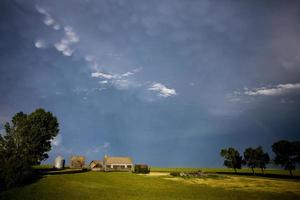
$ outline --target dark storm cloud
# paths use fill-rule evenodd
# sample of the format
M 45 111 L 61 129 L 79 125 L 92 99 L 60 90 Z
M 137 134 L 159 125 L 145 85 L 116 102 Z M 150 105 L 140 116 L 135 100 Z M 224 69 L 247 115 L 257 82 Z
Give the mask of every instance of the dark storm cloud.
M 19 0 L 11 1 L 5 0 L 0 2 L 0 62 L 0 130 L 15 112 L 21 111 L 30 112 L 40 106 L 53 112 L 60 121 L 60 137 L 53 141 L 54 148 L 50 156 L 78 154 L 86 154 L 89 159 L 99 159 L 106 152 L 115 155 L 131 155 L 139 162 L 148 162 L 155 165 L 200 166 L 216 166 L 220 164 L 219 149 L 229 145 L 235 146 L 241 149 L 253 145 L 263 145 L 269 149 L 272 142 L 279 139 L 298 139 L 299 122 L 300 44 L 300 29 L 298 25 L 300 14 L 298 1 L 186 1 L 180 0 L 146 1 L 132 0 L 128 1 L 108 0 L 95 1 L 89 0 L 32 1 Z

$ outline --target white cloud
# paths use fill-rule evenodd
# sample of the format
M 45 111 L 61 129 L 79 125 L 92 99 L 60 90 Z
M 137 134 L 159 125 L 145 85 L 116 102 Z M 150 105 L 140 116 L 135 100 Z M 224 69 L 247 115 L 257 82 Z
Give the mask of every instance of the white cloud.
M 62 142 L 62 137 L 59 133 L 52 141 L 51 139 L 51 144 L 54 146 L 60 146 Z
M 54 46 L 58 51 L 63 51 L 68 48 L 67 44 L 61 43 L 55 43 Z
M 71 56 L 73 54 L 73 50 L 69 48 L 66 48 L 63 52 L 62 50 L 63 55 L 67 56 Z
M 64 34 L 62 39 L 54 44 L 54 47 L 65 56 L 72 56 L 74 51 L 74 48 L 71 46 L 79 42 L 79 38 L 77 34 L 73 29 L 71 26 L 65 26 L 64 29 Z M 41 7 L 37 5 L 36 8 L 39 13 L 45 16 L 43 20 L 44 24 L 48 26 L 52 26 L 54 30 L 60 30 L 61 27 L 59 23 L 58 24 L 46 9 Z M 39 43 L 34 44 L 37 48 L 41 48 L 43 44 Z
M 251 96 L 276 96 L 285 94 L 291 92 L 295 90 L 299 90 L 300 88 L 300 83 L 297 83 L 293 84 L 281 84 L 271 87 L 267 87 L 255 88 L 251 90 L 250 90 L 247 88 L 244 89 L 244 94 Z
M 90 75 L 93 77 L 98 78 L 113 79 L 114 77 L 115 76 L 107 73 L 97 72 L 95 72 Z
M 37 48 L 45 48 L 46 46 L 46 44 L 44 40 L 39 40 L 41 39 L 37 40 L 36 39 L 35 46 Z
M 102 80 L 104 81 L 99 81 L 99 83 L 103 84 L 107 84 L 109 82 L 106 80 Z
M 118 89 L 121 90 L 127 89 L 139 86 L 140 85 L 136 84 L 133 82 L 126 79 L 121 79 L 117 80 L 113 80 L 112 83 L 113 86 Z
M 65 28 L 64 26 L 65 35 L 65 39 L 70 43 L 75 43 L 79 42 L 79 38 L 75 32 L 74 32 L 72 27 L 70 26 L 66 26 Z
M 54 24 L 55 22 L 55 20 L 49 15 L 47 15 L 43 21 L 45 25 L 50 26 Z
M 58 24 L 56 24 L 52 27 L 56 30 L 60 30 L 60 25 Z
M 127 77 L 132 75 L 135 74 L 131 72 L 127 72 L 121 75 L 124 77 Z
M 72 45 L 79 42 L 79 38 L 76 33 L 71 26 L 67 26 L 63 28 L 65 33 L 62 39 L 58 42 L 54 44 L 54 46 L 60 53 L 61 51 L 63 55 L 68 56 L 72 56 L 74 49 L 70 47 L 72 46 Z
M 48 15 L 48 12 L 43 8 L 37 5 L 36 4 L 36 8 L 39 13 L 44 15 Z
M 175 90 L 175 89 L 168 88 L 164 85 L 160 83 L 156 83 L 152 84 L 152 86 L 148 88 L 148 90 L 153 91 L 154 91 L 158 92 L 158 96 L 164 97 L 168 97 L 173 96 L 177 94 Z
M 109 83 L 117 89 L 122 90 L 133 88 L 136 88 L 141 86 L 141 84 L 135 81 L 130 80 L 128 77 L 134 75 L 137 71 L 136 69 L 131 72 L 130 71 L 122 74 L 112 74 L 100 72 L 94 72 L 90 75 L 93 77 L 97 78 L 106 79 L 99 82 L 99 83 L 103 84 L 107 84 Z
M 51 16 L 47 10 L 37 5 L 36 8 L 36 9 L 40 14 L 44 15 L 43 23 L 48 26 L 52 26 L 53 24 L 53 28 L 56 29 L 57 27 L 57 25 L 60 26 L 56 23 L 53 17 Z
M 88 55 L 86 57 L 85 55 L 85 59 L 87 62 L 91 62 L 94 61 L 94 56 Z

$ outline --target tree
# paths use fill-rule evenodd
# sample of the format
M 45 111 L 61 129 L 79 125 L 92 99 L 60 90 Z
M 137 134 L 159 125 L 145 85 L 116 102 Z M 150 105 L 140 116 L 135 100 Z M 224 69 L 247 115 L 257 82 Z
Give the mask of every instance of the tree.
M 300 142 L 298 141 L 294 142 L 290 142 L 286 140 L 281 140 L 277 142 L 276 142 L 272 145 L 272 149 L 276 156 L 275 155 L 274 163 L 278 165 L 280 165 L 285 168 L 283 169 L 289 170 L 291 176 L 293 176 L 292 169 L 293 171 L 296 167 L 296 163 L 299 163 L 300 154 L 299 156 Z
M 222 149 L 220 153 L 222 157 L 226 158 L 225 159 L 224 162 L 224 166 L 228 167 L 229 168 L 233 168 L 235 172 L 236 173 L 237 173 L 236 169 L 241 169 L 242 161 L 242 156 L 240 156 L 239 151 L 231 147 L 227 148 L 229 149 Z
M 250 147 L 250 148 L 245 149 L 244 154 L 244 164 L 251 168 L 253 174 L 255 174 L 254 168 L 260 168 L 263 175 L 264 171 L 263 170 L 265 169 L 270 160 L 268 153 L 266 153 L 264 152 L 262 147 L 260 146 L 254 149 Z
M 252 171 L 253 174 L 255 174 L 254 168 L 256 168 L 258 163 L 257 162 L 256 150 L 250 147 L 250 148 L 245 149 L 244 154 L 244 164 L 248 166 Z
M 256 157 L 257 163 L 257 167 L 261 169 L 262 174 L 264 174 L 264 169 L 266 169 L 266 165 L 270 162 L 270 158 L 268 153 L 264 152 L 262 147 L 260 146 L 255 150 L 256 152 Z
M 6 132 L 4 136 L 0 138 L 0 156 L 1 154 L 0 163 L 0 177 L 5 183 L 6 187 L 9 187 L 17 185 L 23 182 L 32 175 L 31 165 L 35 165 L 48 158 L 47 152 L 51 150 L 51 141 L 58 133 L 58 123 L 56 118 L 53 114 L 42 109 L 38 109 L 29 115 L 19 112 L 12 118 L 11 123 L 5 123 L 5 130 Z

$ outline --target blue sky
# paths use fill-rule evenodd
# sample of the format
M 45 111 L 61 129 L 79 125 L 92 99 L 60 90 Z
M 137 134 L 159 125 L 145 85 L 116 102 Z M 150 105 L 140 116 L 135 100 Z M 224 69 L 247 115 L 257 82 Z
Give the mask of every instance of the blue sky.
M 279 139 L 299 140 L 300 120 L 300 18 L 300 1 L 261 1 L 155 0 L 151 1 L 141 0 L 60 0 L 54 1 L 38 0 L 1 0 L 0 6 L 0 128 L 3 134 L 3 126 L 17 111 L 30 112 L 41 106 L 56 115 L 60 124 L 60 135 L 54 140 L 49 162 L 57 155 L 63 155 L 66 159 L 75 154 L 85 155 L 89 161 L 93 159 L 101 159 L 106 151 L 109 155 L 124 156 L 132 156 L 135 161 L 162 166 L 189 166 L 214 167 L 223 165 L 219 153 L 221 148 L 233 146 L 242 151 L 245 147 L 262 145 L 269 153 L 271 144 Z

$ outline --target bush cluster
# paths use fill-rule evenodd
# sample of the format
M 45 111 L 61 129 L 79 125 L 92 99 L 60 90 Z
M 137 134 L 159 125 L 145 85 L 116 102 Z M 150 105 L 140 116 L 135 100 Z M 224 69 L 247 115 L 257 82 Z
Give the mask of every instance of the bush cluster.
M 149 169 L 148 165 L 142 164 L 136 164 L 134 168 L 134 173 L 139 173 L 146 174 L 150 173 L 150 167 Z
M 170 175 L 173 176 L 180 176 L 180 173 L 182 172 L 173 171 L 175 172 L 171 172 Z

